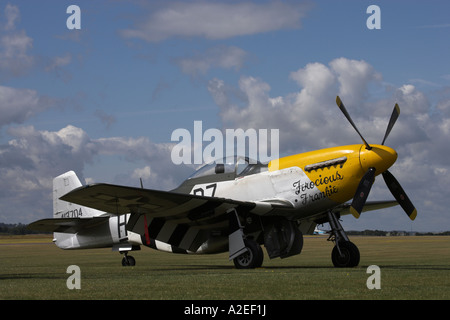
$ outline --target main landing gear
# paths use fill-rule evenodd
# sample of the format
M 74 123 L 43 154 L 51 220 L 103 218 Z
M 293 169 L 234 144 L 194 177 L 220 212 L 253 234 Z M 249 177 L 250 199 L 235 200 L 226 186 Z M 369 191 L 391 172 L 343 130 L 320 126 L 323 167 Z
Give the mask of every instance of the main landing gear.
M 270 259 L 279 257 L 286 258 L 295 255 L 300 254 L 303 246 L 303 237 L 297 223 L 280 217 L 268 218 L 263 222 L 260 217 L 254 217 L 248 216 L 245 220 L 245 227 L 241 225 L 239 217 L 234 208 L 228 211 L 230 224 L 229 233 L 229 259 L 233 260 L 234 264 L 237 269 L 247 269 L 258 268 L 262 266 L 264 255 L 260 243 L 264 243 L 268 255 Z M 248 232 L 244 235 L 244 228 Z
M 255 239 L 248 237 L 243 233 L 244 226 L 242 226 L 237 212 L 235 208 L 228 210 L 229 222 L 229 259 L 233 260 L 234 264 L 237 269 L 249 269 L 258 268 L 262 266 L 264 255 L 261 247 Z
M 328 240 L 335 243 L 334 249 L 333 247 L 331 258 L 334 266 L 339 268 L 350 267 L 354 267 L 358 265 L 360 260 L 360 254 L 358 249 L 355 244 L 349 241 L 349 240 L 338 219 L 334 213 L 328 211 L 328 219 L 332 230 L 330 236 Z
M 233 259 L 234 264 L 237 269 L 247 269 L 258 268 L 262 266 L 264 255 L 263 251 L 260 245 L 253 239 L 248 238 L 244 240 L 245 247 L 247 251 L 244 253 Z

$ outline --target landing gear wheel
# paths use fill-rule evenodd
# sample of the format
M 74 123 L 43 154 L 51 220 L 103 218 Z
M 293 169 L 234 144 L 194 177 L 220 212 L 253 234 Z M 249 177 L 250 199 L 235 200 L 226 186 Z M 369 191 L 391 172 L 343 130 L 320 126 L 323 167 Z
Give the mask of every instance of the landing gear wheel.
M 134 257 L 125 255 L 122 260 L 122 266 L 135 266 L 136 262 Z
M 333 248 L 332 253 L 332 261 L 334 266 L 340 268 L 350 267 L 354 267 L 358 265 L 360 260 L 360 254 L 358 248 L 352 242 L 348 241 L 339 242 L 339 250 L 337 245 Z
M 264 256 L 263 251 L 260 245 L 255 241 L 251 239 L 244 239 L 244 243 L 248 251 L 233 259 L 234 264 L 237 269 L 249 269 L 261 267 L 263 260 Z

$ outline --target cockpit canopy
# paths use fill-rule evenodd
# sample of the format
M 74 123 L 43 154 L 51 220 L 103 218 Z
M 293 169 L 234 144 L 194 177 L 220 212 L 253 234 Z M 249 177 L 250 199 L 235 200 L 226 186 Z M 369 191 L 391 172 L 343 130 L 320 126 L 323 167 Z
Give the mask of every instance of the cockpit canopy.
M 263 164 L 260 162 L 247 157 L 235 156 L 216 160 L 201 167 L 188 178 L 177 190 L 183 192 L 186 187 L 191 187 L 196 184 L 232 180 L 236 178 L 263 172 L 268 170 L 268 164 Z
M 258 161 L 251 159 L 247 157 L 229 157 L 214 161 L 214 162 L 206 164 L 198 169 L 195 173 L 187 179 L 195 179 L 205 177 L 216 177 L 224 174 L 233 176 L 233 180 L 236 177 L 241 176 L 267 171 L 267 165 L 262 164 Z

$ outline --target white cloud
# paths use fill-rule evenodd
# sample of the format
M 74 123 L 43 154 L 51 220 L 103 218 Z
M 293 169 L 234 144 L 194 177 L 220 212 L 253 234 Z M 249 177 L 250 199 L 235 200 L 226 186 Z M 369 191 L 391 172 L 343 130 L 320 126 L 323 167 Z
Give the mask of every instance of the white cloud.
M 331 69 L 336 73 L 338 78 L 340 95 L 344 96 L 349 105 L 358 105 L 364 101 L 368 97 L 367 85 L 372 81 L 381 81 L 382 79 L 381 74 L 375 71 L 371 65 L 364 61 L 353 60 L 341 57 L 330 62 Z
M 31 126 L 9 128 L 8 133 L 13 139 L 0 146 L 0 180 L 9 188 L 2 188 L 0 192 L 0 220 L 9 222 L 30 221 L 37 218 L 51 217 L 52 178 L 72 168 L 78 172 L 82 173 L 85 163 L 91 161 L 96 152 L 84 131 L 73 126 L 69 126 L 56 132 L 40 131 Z
M 24 30 L 17 30 L 16 23 L 19 19 L 20 15 L 18 7 L 8 4 L 5 9 L 6 22 L 3 24 L 3 28 L 0 27 L 0 70 L 8 74 L 16 76 L 21 74 L 28 70 L 34 64 L 34 57 L 30 54 L 33 44 L 33 40 L 28 36 Z
M 15 137 L 3 146 L 1 155 L 3 160 L 8 156 L 10 161 L 3 161 L 3 167 L 22 169 L 28 170 L 48 179 L 53 176 L 54 173 L 59 174 L 71 168 L 77 171 L 81 171 L 86 163 L 92 162 L 93 156 L 98 153 L 98 149 L 94 142 L 90 139 L 85 131 L 70 124 L 58 131 L 41 131 L 37 130 L 32 126 L 21 126 L 8 129 L 9 136 Z M 25 161 L 26 166 L 22 165 Z
M 151 170 L 150 166 L 146 166 L 143 168 L 137 168 L 133 171 L 132 178 L 137 180 L 139 179 L 146 180 L 144 179 L 149 179 L 151 176 Z
M 270 86 L 259 79 L 252 77 L 241 77 L 239 81 L 239 89 L 235 89 L 225 84 L 222 80 L 216 79 L 209 81 L 208 85 L 208 89 L 220 109 L 220 115 L 225 127 L 234 128 L 271 128 L 280 126 L 280 120 L 277 116 L 277 109 L 287 106 L 285 104 L 281 105 L 282 99 L 269 97 Z
M 136 167 L 128 172 L 112 172 L 109 181 L 124 185 L 137 185 L 141 177 L 144 181 L 145 187 L 166 190 L 176 187 L 191 172 L 190 168 L 175 166 L 170 160 L 171 144 L 156 144 L 144 137 L 134 138 L 116 137 L 92 139 L 83 129 L 69 125 L 57 131 L 38 130 L 31 126 L 21 126 L 8 129 L 8 134 L 13 138 L 0 146 L 0 179 L 4 185 L 9 187 L 0 189 L 0 221 L 9 223 L 30 221 L 51 216 L 52 178 L 69 170 L 74 170 L 83 182 L 83 175 L 86 165 L 101 162 L 104 156 L 116 156 L 126 163 L 128 168 Z M 87 181 L 109 182 L 101 181 L 95 177 L 90 177 Z M 142 163 L 146 164 L 142 167 L 138 167 Z
M 209 39 L 224 39 L 237 36 L 250 35 L 265 32 L 286 29 L 299 28 L 301 19 L 306 13 L 308 6 L 302 3 L 267 2 L 263 3 L 235 2 L 221 3 L 206 1 L 192 1 L 190 2 L 172 2 L 151 12 L 147 17 L 133 28 L 122 30 L 121 35 L 126 38 L 137 38 L 152 42 L 156 42 L 173 37 L 203 37 Z
M 19 7 L 8 4 L 7 4 L 5 8 L 5 12 L 6 22 L 4 26 L 4 29 L 7 30 L 11 30 L 15 28 L 16 21 L 20 18 L 20 13 L 18 8 Z
M 312 96 L 320 96 L 328 91 L 335 86 L 336 81 L 336 77 L 328 67 L 320 63 L 310 63 L 304 68 L 302 68 L 290 74 L 290 78 L 296 81 L 299 86 L 303 88 L 302 92 L 307 95 Z
M 409 84 L 405 84 L 399 88 L 396 92 L 395 97 L 397 101 L 401 104 L 405 106 L 402 110 L 404 114 L 408 114 L 409 115 L 425 113 L 429 110 L 430 104 L 425 94 L 422 92 L 416 89 L 414 85 Z
M 233 69 L 238 70 L 244 65 L 244 61 L 247 55 L 247 53 L 243 50 L 234 46 L 226 47 L 228 46 L 217 46 L 207 50 L 205 53 L 195 55 L 191 57 L 179 58 L 174 59 L 175 63 L 180 67 L 183 73 L 193 76 L 202 75 L 206 74 L 210 69 L 215 68 Z
M 225 126 L 247 128 L 280 128 L 280 147 L 291 151 L 305 150 L 345 143 L 359 143 L 359 138 L 340 113 L 335 103 L 336 95 L 340 95 L 347 106 L 354 106 L 354 114 L 362 117 L 363 126 L 367 127 L 369 123 L 364 123 L 368 111 L 372 114 L 370 107 L 365 100 L 369 93 L 369 84 L 381 82 L 381 77 L 367 62 L 343 58 L 339 58 L 330 62 L 329 66 L 319 63 L 309 63 L 305 67 L 291 73 L 290 78 L 298 83 L 300 90 L 283 97 L 270 97 L 270 84 L 254 77 L 242 76 L 239 82 L 239 89 L 232 88 L 219 79 L 214 79 L 209 82 L 208 89 L 220 108 L 222 120 Z
M 0 127 L 6 125 L 14 123 L 22 123 L 30 117 L 51 107 L 55 104 L 55 100 L 45 97 L 39 95 L 37 91 L 28 89 L 19 89 L 3 86 L 0 85 Z

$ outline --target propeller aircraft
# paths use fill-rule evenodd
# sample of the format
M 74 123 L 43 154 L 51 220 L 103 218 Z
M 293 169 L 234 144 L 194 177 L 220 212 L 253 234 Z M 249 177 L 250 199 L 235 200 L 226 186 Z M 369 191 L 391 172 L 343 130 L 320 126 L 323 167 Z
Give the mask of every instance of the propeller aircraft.
M 54 241 L 61 249 L 79 249 L 109 247 L 123 254 L 122 266 L 135 265 L 135 259 L 127 253 L 143 246 L 174 253 L 213 254 L 227 251 L 236 268 L 256 268 L 262 266 L 264 255 L 261 245 L 265 247 L 269 258 L 286 258 L 301 253 L 303 246 L 303 234 L 313 234 L 317 224 L 329 223 L 331 228 L 329 240 L 334 242 L 331 257 L 334 267 L 356 267 L 361 259 L 359 249 L 349 239 L 339 221 L 342 215 L 351 214 L 358 219 L 362 212 L 400 205 L 412 221 L 416 218 L 417 211 L 399 183 L 388 170 L 397 159 L 397 152 L 384 144 L 400 113 L 399 105 L 395 105 L 381 145 L 368 143 L 357 128 L 341 100 L 338 96 L 336 102 L 341 111 L 361 138 L 363 144 L 340 146 L 293 155 L 273 160 L 265 164 L 242 157 L 235 157 L 203 166 L 177 188 L 171 191 L 150 190 L 142 188 L 106 184 L 102 183 L 82 186 L 75 173 L 70 171 L 55 178 L 53 182 L 53 204 L 54 218 L 35 221 L 27 227 L 34 230 L 54 232 Z M 376 176 L 381 175 L 395 199 L 387 201 L 366 201 Z

